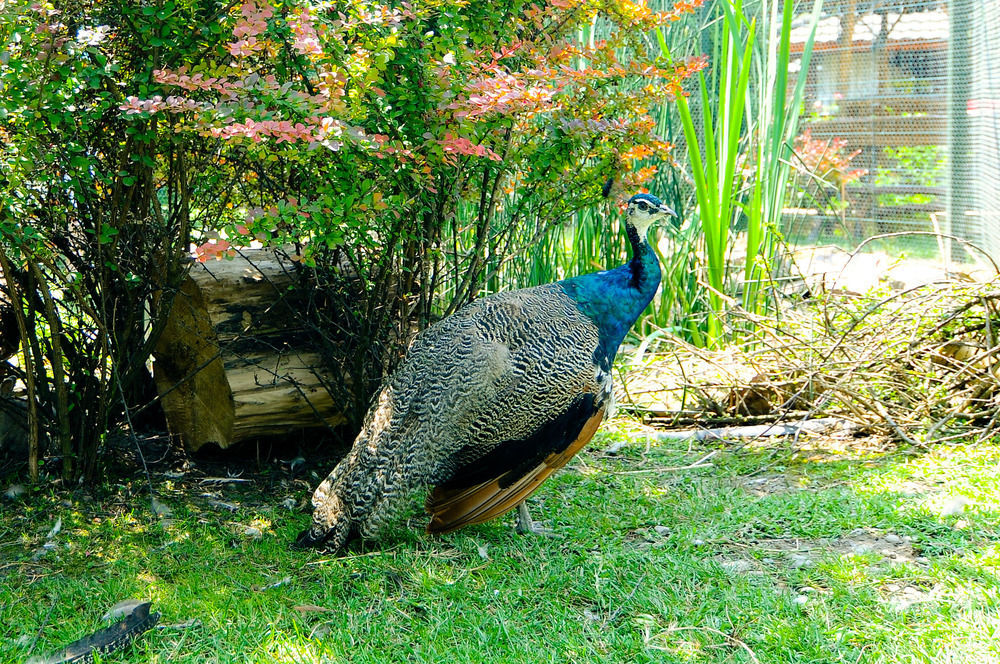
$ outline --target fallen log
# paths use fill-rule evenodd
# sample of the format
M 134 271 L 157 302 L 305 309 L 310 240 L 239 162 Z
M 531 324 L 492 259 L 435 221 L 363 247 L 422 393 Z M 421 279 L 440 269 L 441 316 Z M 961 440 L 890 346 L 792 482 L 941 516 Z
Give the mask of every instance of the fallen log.
M 194 451 L 210 443 L 226 448 L 238 442 L 257 438 L 288 435 L 296 431 L 332 427 L 346 421 L 325 387 L 332 379 L 324 373 L 322 358 L 310 348 L 301 319 L 301 290 L 294 287 L 298 279 L 296 265 L 279 250 L 242 250 L 235 259 L 194 264 L 175 296 L 166 325 L 154 351 L 154 376 L 169 430 L 188 449 Z

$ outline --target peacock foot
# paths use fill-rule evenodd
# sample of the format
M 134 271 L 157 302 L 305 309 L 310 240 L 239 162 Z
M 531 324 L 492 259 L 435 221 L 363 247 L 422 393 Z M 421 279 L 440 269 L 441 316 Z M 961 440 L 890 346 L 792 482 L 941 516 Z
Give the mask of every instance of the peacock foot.
M 539 535 L 549 537 L 555 537 L 555 533 L 552 529 L 544 527 L 541 522 L 532 520 L 531 516 L 525 502 L 518 503 L 518 517 L 515 529 L 518 534 L 526 534 Z

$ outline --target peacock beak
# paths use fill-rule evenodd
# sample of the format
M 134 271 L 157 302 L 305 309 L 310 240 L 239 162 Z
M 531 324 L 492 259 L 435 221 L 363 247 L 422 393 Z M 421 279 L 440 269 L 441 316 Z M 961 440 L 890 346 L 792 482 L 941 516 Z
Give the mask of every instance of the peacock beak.
M 672 216 L 676 218 L 677 214 L 672 208 L 665 204 L 661 204 L 659 207 L 659 212 L 666 216 Z

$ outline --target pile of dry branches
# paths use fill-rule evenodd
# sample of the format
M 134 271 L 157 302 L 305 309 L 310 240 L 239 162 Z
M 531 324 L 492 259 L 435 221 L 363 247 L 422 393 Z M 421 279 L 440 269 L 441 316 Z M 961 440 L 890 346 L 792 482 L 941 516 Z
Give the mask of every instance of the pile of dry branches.
M 1000 422 L 1000 280 L 988 283 L 938 282 L 896 292 L 860 295 L 836 290 L 789 304 L 774 318 L 752 316 L 735 306 L 727 315 L 727 323 L 742 342 L 723 351 L 707 351 L 673 340 L 660 344 L 653 352 L 635 352 L 623 375 L 617 401 L 625 407 L 643 411 L 658 424 L 719 426 L 740 423 L 755 423 L 836 415 L 854 422 L 864 430 L 884 432 L 907 443 L 920 446 L 971 436 L 985 438 L 997 432 Z

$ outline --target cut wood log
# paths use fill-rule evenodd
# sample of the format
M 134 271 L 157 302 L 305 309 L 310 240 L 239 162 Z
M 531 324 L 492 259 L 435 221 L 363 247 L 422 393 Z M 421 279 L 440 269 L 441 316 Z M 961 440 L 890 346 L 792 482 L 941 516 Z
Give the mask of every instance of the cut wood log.
M 279 251 L 258 249 L 242 251 L 235 259 L 195 264 L 176 294 L 168 320 L 154 352 L 154 377 L 171 434 L 192 452 L 211 442 L 225 449 L 238 442 L 262 437 L 286 436 L 298 430 L 333 427 L 345 421 L 325 387 L 332 380 L 324 373 L 322 358 L 311 350 L 299 316 L 301 291 L 293 288 L 298 278 L 294 264 Z

